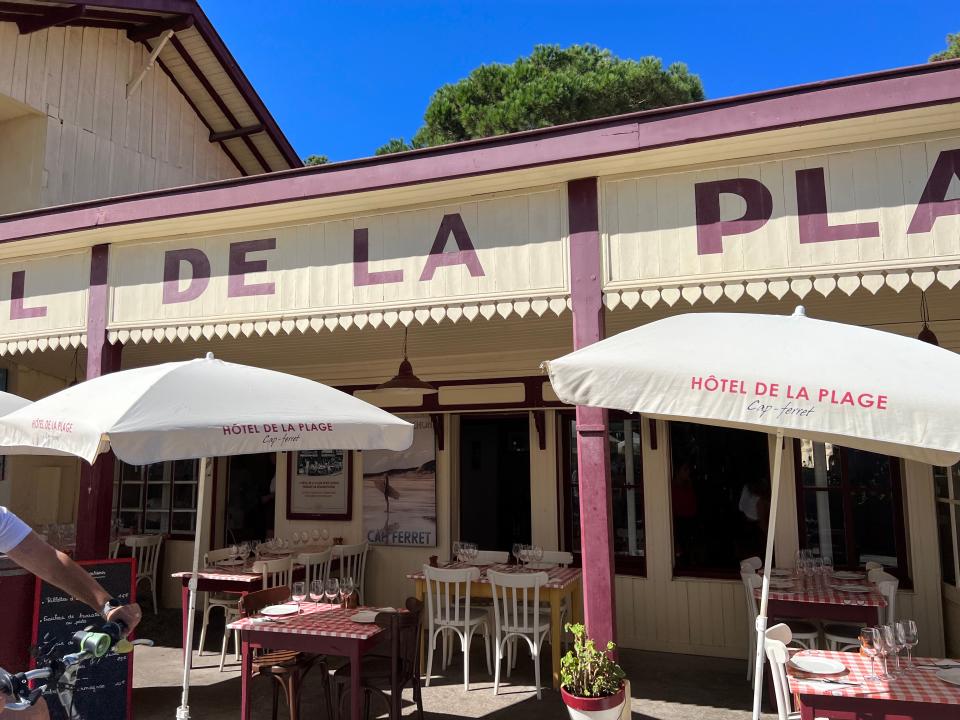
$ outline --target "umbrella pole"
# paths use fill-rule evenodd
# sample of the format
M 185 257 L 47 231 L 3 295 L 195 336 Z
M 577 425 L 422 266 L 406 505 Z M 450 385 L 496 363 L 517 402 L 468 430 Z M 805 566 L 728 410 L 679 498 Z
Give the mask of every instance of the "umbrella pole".
M 773 554 L 777 512 L 778 507 L 784 436 L 782 429 L 777 431 L 773 475 L 771 481 L 771 499 L 769 513 L 760 606 L 756 622 L 756 652 L 754 677 L 753 720 L 759 720 L 762 696 L 765 632 L 767 628 L 767 616 L 770 574 L 773 562 Z
M 205 490 L 208 458 L 204 457 L 200 461 L 199 467 L 197 515 L 195 534 L 192 570 L 192 574 L 189 583 L 189 602 L 187 620 L 187 631 L 185 641 L 181 704 L 176 713 L 176 720 L 190 720 L 189 701 L 190 673 L 192 662 L 192 644 L 196 607 L 197 579 L 199 568 L 201 530 L 205 515 Z

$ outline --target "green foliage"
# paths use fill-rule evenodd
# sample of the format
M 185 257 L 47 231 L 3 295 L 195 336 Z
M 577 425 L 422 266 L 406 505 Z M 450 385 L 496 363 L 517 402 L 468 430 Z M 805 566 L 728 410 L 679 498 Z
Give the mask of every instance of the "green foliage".
M 960 32 L 956 33 L 948 34 L 946 38 L 947 46 L 945 50 L 930 56 L 930 62 L 960 58 Z
M 596 650 L 594 641 L 586 638 L 585 629 L 582 624 L 567 624 L 564 628 L 574 635 L 574 647 L 561 660 L 561 685 L 569 693 L 576 696 L 590 698 L 604 697 L 616 694 L 621 688 L 625 674 L 621 667 L 609 655 L 615 648 L 615 643 L 609 642 L 605 651 Z
M 424 115 L 424 123 L 409 145 L 402 140 L 393 140 L 378 150 L 378 154 L 406 149 L 432 146 L 702 100 L 704 93 L 699 76 L 690 73 L 684 63 L 673 63 L 665 70 L 660 59 L 651 56 L 635 60 L 618 58 L 609 51 L 590 44 L 562 48 L 556 45 L 537 45 L 529 57 L 521 57 L 511 65 L 497 64 L 482 65 L 458 82 L 442 86 L 433 95 Z
M 403 138 L 391 138 L 387 143 L 376 149 L 375 154 L 377 156 L 399 152 L 406 151 L 412 149 L 412 146 L 406 143 Z
M 304 166 L 314 166 L 327 164 L 329 160 L 328 156 L 324 155 L 317 155 L 313 154 L 304 159 Z

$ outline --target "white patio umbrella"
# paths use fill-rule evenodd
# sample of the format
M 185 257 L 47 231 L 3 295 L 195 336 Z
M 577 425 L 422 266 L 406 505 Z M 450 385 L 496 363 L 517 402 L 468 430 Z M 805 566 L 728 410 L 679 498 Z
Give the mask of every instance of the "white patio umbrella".
M 544 364 L 556 395 L 566 403 L 644 413 L 652 417 L 761 431 L 777 435 L 760 609 L 757 624 L 757 646 L 753 717 L 759 718 L 764 639 L 784 437 L 806 438 L 948 467 L 960 459 L 960 355 L 914 339 L 868 328 L 810 319 L 799 306 L 793 316 L 715 313 L 682 314 L 629 330 Z
M 311 449 L 376 449 L 405 450 L 412 442 L 414 426 L 368 403 L 317 382 L 279 372 L 219 361 L 210 354 L 204 359 L 170 363 L 111 373 L 76 385 L 0 418 L 0 452 L 20 454 L 70 454 L 92 463 L 98 455 L 111 449 L 120 460 L 135 465 L 182 459 L 200 458 L 197 517 L 197 537 L 204 518 L 204 487 L 208 457 L 268 452 L 283 452 Z M 200 547 L 195 541 L 188 616 L 187 640 L 192 639 Z M 192 651 L 185 647 L 182 700 L 176 718 L 189 719 L 189 686 Z
M 31 401 L 11 393 L 0 391 L 0 416 L 5 415 L 31 404 Z

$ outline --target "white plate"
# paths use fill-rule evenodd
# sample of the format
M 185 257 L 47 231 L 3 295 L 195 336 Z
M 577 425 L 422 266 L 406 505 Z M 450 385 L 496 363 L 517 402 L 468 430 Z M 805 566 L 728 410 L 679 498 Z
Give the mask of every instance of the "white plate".
M 936 674 L 937 678 L 945 682 L 955 685 L 960 686 L 960 669 L 939 670 Z
M 846 584 L 842 585 L 831 585 L 830 587 L 835 590 L 841 592 L 845 592 L 857 594 L 864 594 L 872 592 L 874 588 L 865 585 L 853 584 Z
M 261 614 L 270 617 L 279 617 L 297 614 L 299 610 L 298 606 L 295 604 L 281 604 L 266 607 L 261 610 Z
M 833 578 L 839 580 L 861 580 L 865 578 L 865 574 L 860 572 L 846 571 L 833 571 Z
M 363 610 L 348 618 L 353 622 L 366 624 L 374 622 L 378 613 L 374 610 Z
M 241 559 L 227 559 L 225 560 L 217 561 L 215 564 L 218 566 L 229 567 L 240 566 L 244 565 L 246 561 Z
M 792 658 L 790 662 L 795 668 L 805 673 L 813 675 L 834 675 L 842 673 L 846 670 L 846 666 L 839 661 L 821 657 L 813 656 L 803 655 Z

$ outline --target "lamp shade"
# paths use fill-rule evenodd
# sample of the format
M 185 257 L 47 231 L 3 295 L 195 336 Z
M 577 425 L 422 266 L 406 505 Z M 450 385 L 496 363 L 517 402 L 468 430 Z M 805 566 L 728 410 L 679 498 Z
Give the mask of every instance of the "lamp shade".
M 435 393 L 439 391 L 431 384 L 422 380 L 413 373 L 412 365 L 405 356 L 399 367 L 397 374 L 390 379 L 376 387 L 377 390 L 389 390 L 395 392 L 407 392 L 420 395 Z

